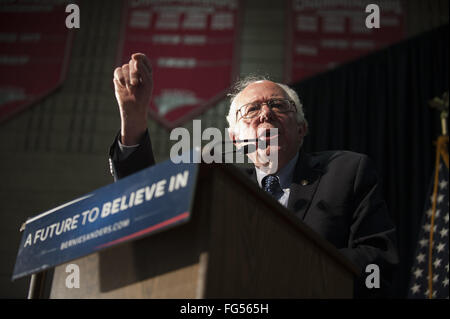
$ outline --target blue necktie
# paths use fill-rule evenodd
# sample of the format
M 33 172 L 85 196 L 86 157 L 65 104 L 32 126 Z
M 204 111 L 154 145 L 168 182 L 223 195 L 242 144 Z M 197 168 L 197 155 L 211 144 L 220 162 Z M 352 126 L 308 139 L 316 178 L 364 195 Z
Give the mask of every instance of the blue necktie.
M 261 183 L 264 190 L 276 198 L 279 198 L 283 191 L 281 188 L 278 177 L 273 175 L 268 175 L 263 178 Z

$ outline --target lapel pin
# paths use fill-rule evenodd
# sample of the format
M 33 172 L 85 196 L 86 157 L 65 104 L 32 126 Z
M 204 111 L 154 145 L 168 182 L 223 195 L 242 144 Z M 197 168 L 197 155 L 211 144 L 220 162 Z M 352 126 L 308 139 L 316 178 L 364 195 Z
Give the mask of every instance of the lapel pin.
M 308 185 L 309 181 L 308 183 L 308 180 L 304 179 L 301 181 L 301 185 L 304 186 Z

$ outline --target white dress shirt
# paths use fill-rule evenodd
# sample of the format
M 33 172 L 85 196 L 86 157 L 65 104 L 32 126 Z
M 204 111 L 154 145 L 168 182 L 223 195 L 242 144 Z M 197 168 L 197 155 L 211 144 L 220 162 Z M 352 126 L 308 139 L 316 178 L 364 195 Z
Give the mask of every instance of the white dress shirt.
M 285 167 L 284 167 L 274 176 L 277 176 L 279 180 L 281 188 L 282 188 L 283 192 L 279 198 L 276 199 L 284 206 L 287 207 L 290 193 L 290 187 L 296 163 L 298 159 L 299 153 L 297 152 L 293 159 L 290 160 Z M 257 168 L 256 169 L 257 180 L 260 187 L 262 187 L 262 179 L 268 174 Z

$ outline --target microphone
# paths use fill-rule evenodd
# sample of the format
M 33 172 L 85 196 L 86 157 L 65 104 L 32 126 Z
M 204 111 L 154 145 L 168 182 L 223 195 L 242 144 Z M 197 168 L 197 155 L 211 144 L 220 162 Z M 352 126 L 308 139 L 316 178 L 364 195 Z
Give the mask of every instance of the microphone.
M 202 156 L 204 156 L 204 154 L 208 153 L 212 156 L 214 156 L 215 152 L 215 147 L 220 143 L 223 145 L 230 143 L 241 143 L 256 142 L 259 140 L 257 139 L 248 139 L 238 140 L 232 139 L 234 140 L 222 141 L 218 142 L 214 144 L 209 148 L 204 148 L 202 152 Z M 254 143 L 250 144 L 246 144 L 239 148 L 229 152 L 221 151 L 222 158 L 223 156 L 230 154 L 237 154 L 242 153 L 243 155 L 256 151 L 256 145 L 257 144 Z
M 256 151 L 256 144 L 247 144 L 237 149 L 230 152 L 222 152 L 222 155 L 233 154 L 237 153 L 241 153 L 241 152 L 245 155 L 252 152 Z M 247 141 L 249 140 L 245 140 L 243 141 Z

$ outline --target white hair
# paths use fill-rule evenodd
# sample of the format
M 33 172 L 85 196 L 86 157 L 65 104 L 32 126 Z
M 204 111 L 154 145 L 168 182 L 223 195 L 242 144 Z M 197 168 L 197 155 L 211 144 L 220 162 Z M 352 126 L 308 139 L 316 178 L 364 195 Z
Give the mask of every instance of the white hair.
M 236 118 L 236 114 L 238 105 L 236 105 L 236 99 L 245 88 L 251 84 L 256 82 L 265 81 L 270 81 L 267 77 L 261 76 L 250 75 L 241 80 L 238 81 L 234 84 L 232 93 L 229 94 L 230 100 L 230 106 L 228 114 L 226 117 L 229 125 L 229 129 L 231 132 L 235 132 Z M 286 84 L 279 83 L 273 82 L 283 89 L 292 101 L 294 102 L 297 109 L 297 119 L 299 124 L 305 124 L 307 128 L 308 123 L 305 118 L 303 110 L 303 106 L 296 92 Z

